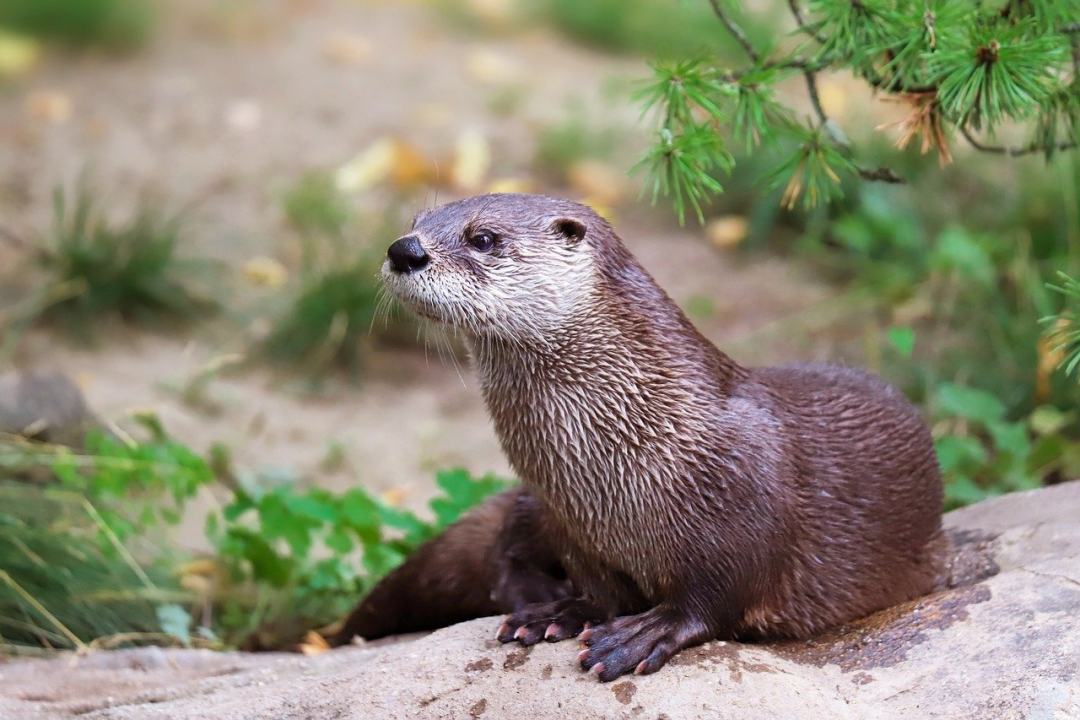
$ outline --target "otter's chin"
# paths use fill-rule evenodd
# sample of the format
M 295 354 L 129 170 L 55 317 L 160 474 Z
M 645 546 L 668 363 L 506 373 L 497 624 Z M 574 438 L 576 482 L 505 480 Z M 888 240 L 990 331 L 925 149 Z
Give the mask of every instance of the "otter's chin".
M 384 264 L 382 272 L 382 281 L 387 290 L 413 313 L 425 319 L 442 324 L 449 324 L 449 320 L 439 310 L 437 304 L 422 296 L 418 293 L 413 280 L 407 276 L 402 276 L 389 270 Z

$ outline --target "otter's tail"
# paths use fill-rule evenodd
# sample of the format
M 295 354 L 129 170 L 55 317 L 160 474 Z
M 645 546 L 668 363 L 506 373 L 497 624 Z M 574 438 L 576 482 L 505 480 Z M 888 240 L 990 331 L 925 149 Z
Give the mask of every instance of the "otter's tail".
M 496 565 L 492 556 L 508 513 L 513 508 L 518 491 L 513 489 L 495 496 L 472 510 L 438 536 L 423 545 L 401 565 L 380 581 L 347 618 L 340 632 L 330 640 L 336 646 L 350 643 L 357 636 L 370 640 L 390 635 L 435 629 L 470 619 L 497 614 L 505 610 L 491 597 L 497 582 Z

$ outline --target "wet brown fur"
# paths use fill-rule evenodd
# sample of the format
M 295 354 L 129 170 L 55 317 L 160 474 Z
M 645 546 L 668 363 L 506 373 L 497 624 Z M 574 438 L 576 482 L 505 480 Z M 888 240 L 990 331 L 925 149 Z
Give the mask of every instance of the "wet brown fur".
M 681 648 L 715 638 L 803 637 L 930 591 L 939 575 L 941 484 L 930 433 L 914 408 L 894 389 L 866 372 L 828 364 L 754 369 L 742 367 L 707 341 L 626 249 L 609 225 L 584 206 L 540 196 L 501 195 L 472 198 L 439 208 L 420 218 L 414 230 L 434 257 L 418 281 L 437 289 L 467 256 L 477 297 L 508 281 L 497 273 L 498 258 L 477 258 L 460 238 L 479 224 L 499 230 L 504 260 L 530 243 L 550 243 L 564 258 L 592 266 L 584 291 L 579 278 L 566 292 L 584 297 L 555 318 L 539 318 L 537 333 L 500 324 L 500 309 L 485 311 L 484 322 L 462 320 L 471 298 L 452 298 L 452 312 L 428 295 L 411 295 L 410 278 L 391 279 L 391 288 L 419 310 L 466 330 L 486 402 L 502 445 L 540 517 L 533 547 L 551 547 L 576 590 L 577 598 L 520 607 L 497 603 L 502 611 L 514 610 L 499 637 L 528 643 L 577 635 L 587 622 L 604 623 L 587 631 L 581 663 L 607 681 L 628 671 L 653 672 Z M 455 557 L 434 551 L 401 568 L 416 583 L 426 571 L 444 579 L 472 571 L 455 567 Z M 512 536 L 514 527 L 493 510 L 491 531 Z M 488 558 L 488 588 L 499 585 L 499 572 Z M 517 273 L 535 272 L 528 261 L 518 261 Z M 515 310 L 513 287 L 505 303 Z

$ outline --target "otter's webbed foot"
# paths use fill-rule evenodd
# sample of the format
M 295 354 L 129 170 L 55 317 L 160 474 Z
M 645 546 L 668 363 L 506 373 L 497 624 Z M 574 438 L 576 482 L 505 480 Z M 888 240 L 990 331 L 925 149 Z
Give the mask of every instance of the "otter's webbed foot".
M 596 673 L 601 681 L 608 682 L 632 671 L 636 674 L 649 674 L 659 669 L 680 650 L 710 639 L 705 623 L 691 619 L 684 612 L 661 605 L 641 614 L 618 618 L 605 624 L 590 628 L 580 636 L 586 647 L 578 656 L 582 669 Z
M 551 602 L 530 604 L 508 616 L 499 629 L 497 639 L 504 643 L 517 640 L 523 645 L 534 645 L 542 639 L 552 642 L 563 640 L 579 635 L 590 624 L 602 622 L 610 617 L 593 604 L 583 598 L 570 598 Z

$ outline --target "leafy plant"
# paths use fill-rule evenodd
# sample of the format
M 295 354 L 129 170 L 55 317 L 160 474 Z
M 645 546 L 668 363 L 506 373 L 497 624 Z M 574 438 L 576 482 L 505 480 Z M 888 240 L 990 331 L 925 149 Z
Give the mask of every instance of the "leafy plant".
M 339 495 L 317 488 L 301 490 L 291 483 L 238 491 L 221 515 L 209 517 L 208 532 L 236 590 L 221 622 L 223 637 L 242 638 L 248 647 L 279 647 L 300 637 L 305 630 L 327 624 L 345 614 L 369 588 L 427 540 L 458 519 L 461 514 L 490 495 L 505 488 L 507 483 L 491 476 L 475 479 L 463 470 L 438 472 L 436 480 L 443 494 L 430 501 L 435 521 L 424 521 L 411 512 L 387 506 L 358 487 Z
M 701 203 L 722 190 L 718 176 L 734 166 L 722 130 L 732 129 L 744 144 L 757 145 L 770 137 L 789 138 L 775 148 L 783 152 L 773 183 L 787 186 L 781 202 L 791 209 L 800 197 L 807 208 L 839 198 L 844 176 L 893 183 L 904 182 L 891 168 L 862 166 L 848 137 L 827 114 L 818 96 L 817 73 L 847 69 L 873 87 L 912 107 L 898 145 L 902 146 L 921 134 L 924 152 L 934 147 L 949 162 L 948 135 L 955 129 L 977 150 L 1010 157 L 1038 152 L 1049 158 L 1059 151 L 1075 148 L 1080 140 L 1080 98 L 1075 50 L 1079 32 L 1073 0 L 994 3 L 935 0 L 811 0 L 805 10 L 798 1 L 789 3 L 801 40 L 794 49 L 768 54 L 742 30 L 729 0 L 710 0 L 713 11 L 751 61 L 744 67 L 731 69 L 714 59 L 655 63 L 653 82 L 641 93 L 645 107 L 656 111 L 659 126 L 655 145 L 643 164 L 650 170 L 654 194 L 671 195 L 681 221 L 688 206 L 701 219 Z M 814 115 L 804 123 L 795 123 L 792 109 L 776 101 L 772 91 L 780 81 L 802 75 Z M 1007 123 L 1026 123 L 1031 126 L 1029 143 L 1019 146 L 994 145 L 975 136 L 982 132 L 991 138 Z
M 89 439 L 85 453 L 10 437 L 0 442 L 0 472 L 48 469 L 52 484 L 0 484 L 0 498 L 6 499 L 0 521 L 0 646 L 79 647 L 149 641 L 221 643 L 252 648 L 284 648 L 308 631 L 341 617 L 377 580 L 475 504 L 506 487 L 507 482 L 491 476 L 474 478 L 462 470 L 441 471 L 435 479 L 442 493 L 431 501 L 433 521 L 385 504 L 358 487 L 339 494 L 304 486 L 298 478 L 241 472 L 232 467 L 224 448 L 214 448 L 207 459 L 167 437 L 154 418 L 143 418 L 150 439 L 140 443 L 99 435 Z M 167 529 L 179 521 L 188 501 L 202 489 L 227 497 L 207 519 L 206 534 L 215 554 L 186 562 L 167 540 Z
M 194 287 L 189 278 L 205 273 L 209 266 L 206 261 L 183 259 L 178 253 L 182 226 L 179 217 L 166 219 L 159 210 L 145 204 L 124 224 L 111 223 L 103 215 L 84 181 L 76 190 L 73 201 L 59 188 L 54 195 L 54 226 L 52 234 L 42 239 L 37 248 L 40 264 L 48 278 L 46 287 L 38 293 L 43 301 L 30 303 L 33 311 L 19 320 L 24 323 L 37 318 L 58 324 L 77 337 L 87 340 L 90 329 L 106 317 L 113 316 L 130 321 L 193 320 L 216 308 L 217 302 Z
M 943 383 L 937 388 L 933 401 L 937 433 L 935 444 L 945 483 L 947 509 L 975 502 L 996 494 L 1040 487 L 1044 476 L 1064 465 L 1076 470 L 1077 451 L 1060 434 L 1070 419 L 1052 406 L 1040 407 L 1028 420 L 1008 421 L 1004 404 L 990 393 L 951 383 Z

